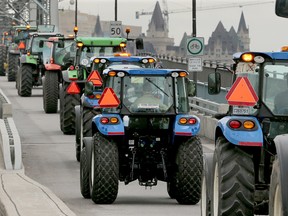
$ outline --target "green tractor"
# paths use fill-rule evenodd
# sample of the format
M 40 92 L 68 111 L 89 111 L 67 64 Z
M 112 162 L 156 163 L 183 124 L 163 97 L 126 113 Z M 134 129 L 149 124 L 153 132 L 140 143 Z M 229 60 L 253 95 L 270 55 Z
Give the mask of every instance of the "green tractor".
M 24 97 L 30 97 L 32 93 L 33 86 L 42 86 L 42 78 L 45 74 L 45 68 L 43 62 L 43 51 L 46 49 L 50 49 L 49 47 L 41 46 L 40 41 L 47 39 L 51 37 L 63 37 L 63 35 L 59 33 L 51 32 L 36 32 L 32 33 L 29 33 L 29 42 L 27 48 L 27 53 L 23 54 L 20 58 L 20 66 L 17 72 L 16 86 L 18 90 L 18 95 Z
M 11 31 L 12 37 L 12 42 L 8 48 L 7 58 L 8 64 L 7 77 L 8 81 L 15 81 L 18 68 L 19 64 L 19 59 L 22 54 L 24 54 L 26 47 L 26 43 L 30 32 L 36 32 L 38 27 L 34 26 L 27 25 L 25 26 L 13 26 Z
M 73 64 L 66 70 L 62 71 L 62 84 L 60 87 L 60 125 L 61 131 L 65 134 L 75 134 L 75 112 L 74 107 L 80 104 L 80 98 L 83 92 L 84 87 L 86 80 L 90 74 L 91 66 L 91 61 L 92 57 L 99 56 L 112 56 L 116 53 L 125 51 L 126 49 L 127 39 L 123 38 L 94 37 L 78 37 L 75 39 L 76 45 L 76 56 Z

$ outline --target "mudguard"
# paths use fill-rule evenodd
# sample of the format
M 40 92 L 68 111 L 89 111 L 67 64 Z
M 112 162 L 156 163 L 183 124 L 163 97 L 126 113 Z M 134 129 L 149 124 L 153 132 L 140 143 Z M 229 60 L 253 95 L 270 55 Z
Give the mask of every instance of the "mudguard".
M 72 77 L 72 80 L 75 79 L 77 80 L 78 79 L 78 75 L 77 70 L 66 70 L 62 71 L 62 76 L 64 81 L 69 83 L 72 81 L 70 80 Z
M 46 64 L 44 65 L 46 70 L 51 71 L 57 71 L 55 72 L 61 71 L 61 66 L 56 64 Z
M 197 135 L 200 129 L 200 120 L 197 116 L 193 115 L 177 115 L 175 120 L 173 129 L 174 137 L 175 135 L 180 136 L 193 136 Z M 186 119 L 190 118 L 194 118 L 197 120 L 195 124 L 180 124 L 178 123 L 180 118 L 186 118 Z
M 91 99 L 89 97 L 85 96 L 84 97 L 84 98 L 82 102 L 84 107 L 93 108 L 100 108 L 99 103 L 98 104 L 99 100 L 95 98 Z M 93 92 L 94 95 L 103 93 L 100 91 L 98 92 Z
M 38 57 L 37 56 L 29 55 L 31 56 L 26 55 L 22 55 L 20 58 L 20 63 L 22 64 L 26 63 L 33 64 L 37 65 L 37 61 Z
M 219 120 L 217 124 L 216 131 L 217 131 L 219 127 L 225 138 L 231 143 L 236 145 L 247 146 L 259 146 L 259 147 L 263 146 L 263 133 L 260 125 L 257 119 L 257 118 L 250 116 L 226 116 Z M 247 120 L 251 120 L 256 123 L 254 124 L 256 125 L 255 129 L 251 130 L 245 129 L 232 129 L 227 125 L 229 120 L 233 120 L 233 119 L 242 121 Z M 217 140 L 217 136 L 216 134 L 215 140 Z
M 99 114 L 92 118 L 92 124 L 95 124 L 99 132 L 103 134 L 104 135 L 109 135 L 107 136 L 116 135 L 124 135 L 124 125 L 122 120 L 120 116 L 121 115 L 115 114 Z M 105 117 L 109 118 L 113 117 L 117 117 L 119 121 L 117 124 L 109 124 L 111 123 L 103 124 L 100 121 L 100 119 L 103 117 Z
M 287 158 L 288 152 L 288 134 L 282 134 L 284 135 L 279 135 L 275 137 L 274 142 L 276 147 L 277 155 L 279 160 L 280 172 L 281 176 L 280 174 L 281 189 L 282 201 L 283 215 L 287 215 L 288 213 L 288 204 L 287 206 L 288 200 L 288 186 L 287 182 L 288 176 L 288 156 Z

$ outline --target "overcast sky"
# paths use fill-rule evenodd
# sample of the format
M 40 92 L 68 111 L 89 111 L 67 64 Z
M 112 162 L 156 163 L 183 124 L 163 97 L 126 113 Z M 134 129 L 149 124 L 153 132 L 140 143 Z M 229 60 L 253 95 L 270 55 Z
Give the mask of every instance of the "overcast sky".
M 250 48 L 253 51 L 279 51 L 281 46 L 288 45 L 288 19 L 282 18 L 275 15 L 275 0 L 228 0 L 224 1 L 216 0 L 197 0 L 196 6 L 203 9 L 196 12 L 196 37 L 203 37 L 206 43 L 220 21 L 222 22 L 227 31 L 233 26 L 237 32 L 241 14 L 243 12 L 249 32 L 251 41 Z M 181 39 L 184 33 L 191 35 L 192 31 L 192 12 L 184 12 L 192 8 L 192 0 L 159 0 L 161 9 L 165 8 L 163 2 L 166 2 L 168 10 L 172 12 L 176 10 L 183 12 L 179 13 L 169 13 L 169 37 L 175 38 L 175 45 L 179 45 Z M 142 26 L 142 30 L 145 35 L 152 15 L 143 15 L 138 19 L 135 18 L 136 11 L 152 12 L 156 4 L 157 0 L 117 0 L 118 4 L 118 15 L 117 19 L 125 25 L 137 25 Z M 96 15 L 100 15 L 100 19 L 104 21 L 113 21 L 115 18 L 115 0 L 78 0 L 78 10 L 85 13 Z M 75 5 L 70 5 L 68 0 L 62 0 L 59 4 L 59 8 L 69 8 L 74 10 Z M 252 3 L 256 5 L 246 5 Z M 221 9 L 216 8 L 225 6 Z

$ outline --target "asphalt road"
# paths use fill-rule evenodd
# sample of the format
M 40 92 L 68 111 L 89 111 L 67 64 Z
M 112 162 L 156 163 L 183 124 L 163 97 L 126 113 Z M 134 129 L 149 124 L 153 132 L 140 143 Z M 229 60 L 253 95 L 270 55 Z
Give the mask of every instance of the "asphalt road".
M 96 205 L 89 199 L 84 199 L 80 193 L 79 170 L 79 162 L 76 161 L 75 152 L 75 139 L 74 135 L 63 135 L 59 126 L 59 113 L 55 114 L 45 114 L 42 104 L 42 87 L 33 88 L 31 97 L 22 97 L 18 96 L 15 86 L 15 82 L 8 82 L 6 77 L 0 77 L 0 87 L 12 103 L 13 113 L 13 117 L 21 139 L 22 147 L 23 161 L 25 169 L 25 174 L 29 177 L 52 190 L 67 206 L 79 216 L 89 216 L 93 215 L 102 216 L 145 216 L 143 215 L 172 216 L 178 215 L 185 216 L 195 216 L 200 215 L 200 203 L 194 206 L 190 205 L 179 205 L 177 201 L 169 198 L 166 188 L 166 183 L 160 181 L 157 186 L 152 188 L 147 188 L 138 185 L 137 181 L 133 182 L 128 185 L 120 184 L 118 196 L 115 202 L 110 205 Z M 211 151 L 208 147 L 212 147 L 210 140 L 202 139 L 204 146 L 204 152 Z

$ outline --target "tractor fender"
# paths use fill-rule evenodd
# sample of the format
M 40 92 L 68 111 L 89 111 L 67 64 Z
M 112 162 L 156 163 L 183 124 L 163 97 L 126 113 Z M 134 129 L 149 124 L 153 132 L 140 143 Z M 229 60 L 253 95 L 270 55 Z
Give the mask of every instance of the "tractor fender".
M 95 116 L 94 116 L 92 120 L 92 124 L 96 125 L 98 131 L 104 135 L 111 136 L 124 135 L 124 125 L 120 115 L 116 114 L 99 114 Z M 118 119 L 118 123 L 114 124 L 109 123 L 105 124 L 103 124 L 99 121 L 104 117 L 111 119 L 113 117 L 119 118 Z
M 175 120 L 173 128 L 174 136 L 195 136 L 199 133 L 200 127 L 200 120 L 197 116 L 193 115 L 189 115 L 185 114 L 186 115 L 182 114 L 184 115 L 177 115 Z M 196 119 L 196 120 L 195 124 L 179 124 L 179 122 L 180 118 L 184 118 L 188 119 L 192 118 Z
M 71 80 L 77 80 L 78 83 L 78 71 L 76 70 L 68 70 L 70 69 L 62 71 L 62 76 L 65 82 L 71 82 Z
M 62 77 L 64 81 L 70 83 L 71 81 L 69 78 L 69 74 L 67 73 L 70 73 L 66 70 L 65 70 L 63 71 L 62 72 Z
M 219 120 L 216 127 L 216 131 L 220 130 L 225 138 L 231 143 L 235 145 L 248 146 L 259 146 L 259 147 L 263 146 L 263 133 L 260 125 L 258 121 L 255 117 L 249 116 L 226 116 Z M 235 120 L 239 121 L 243 123 L 244 121 L 249 120 L 253 121 L 255 123 L 255 127 L 252 129 L 244 129 L 242 125 L 239 129 L 232 129 L 232 128 L 228 126 L 228 124 L 231 120 Z M 215 140 L 217 140 L 218 136 L 220 136 L 220 132 L 217 132 L 215 136 Z
M 46 70 L 51 71 L 58 71 L 56 72 L 61 71 L 61 66 L 56 64 L 46 64 L 44 65 Z
M 288 200 L 288 186 L 287 182 L 288 178 L 288 144 L 288 134 L 282 134 L 284 135 L 279 135 L 275 137 L 274 142 L 276 147 L 277 155 L 279 161 L 280 171 L 280 179 L 281 187 L 282 203 L 285 205 L 282 205 L 283 209 L 283 212 L 287 213 L 282 215 L 286 215 L 288 212 L 288 204 L 287 206 Z
M 90 166 L 91 162 L 90 164 L 93 147 L 92 149 L 92 143 L 93 137 L 84 137 L 83 139 L 83 143 L 86 149 L 87 154 L 87 158 L 89 169 L 90 171 Z
M 21 55 L 20 59 L 20 63 L 22 64 L 27 63 L 37 65 L 37 58 L 33 57 L 35 56 Z

